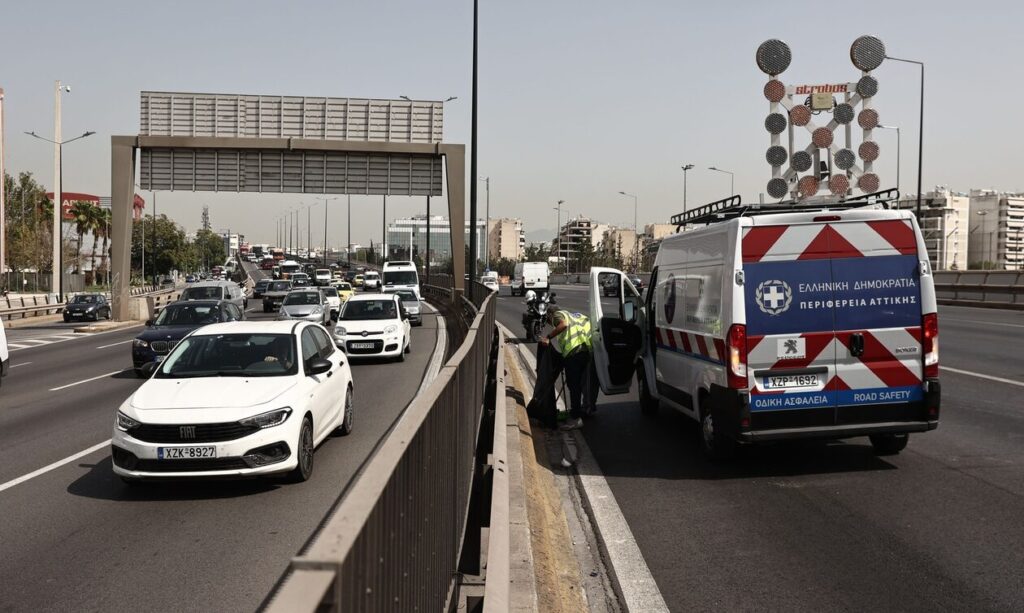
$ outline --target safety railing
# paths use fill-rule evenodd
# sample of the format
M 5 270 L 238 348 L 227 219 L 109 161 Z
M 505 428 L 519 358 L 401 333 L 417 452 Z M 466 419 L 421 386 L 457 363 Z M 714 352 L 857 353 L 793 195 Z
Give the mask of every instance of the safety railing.
M 956 306 L 972 306 L 1013 309 L 1024 309 L 1024 272 L 1014 271 L 937 271 L 934 275 L 934 281 L 938 303 Z
M 304 552 L 292 560 L 289 572 L 265 609 L 272 612 L 339 611 L 437 611 L 446 607 L 458 593 L 459 561 L 467 531 L 471 495 L 478 466 L 478 434 L 485 408 L 485 383 L 495 350 L 495 300 L 488 296 L 482 300 L 462 343 L 427 389 L 414 399 Z

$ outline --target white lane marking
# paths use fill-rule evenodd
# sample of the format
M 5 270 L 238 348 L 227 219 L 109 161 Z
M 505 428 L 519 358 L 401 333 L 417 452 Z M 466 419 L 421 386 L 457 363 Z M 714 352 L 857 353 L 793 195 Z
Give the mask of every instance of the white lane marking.
M 105 378 L 124 372 L 124 368 L 119 370 L 93 377 L 65 385 L 49 389 L 49 391 L 58 391 L 75 386 L 97 380 Z
M 11 351 L 21 349 L 38 346 L 36 345 L 22 345 L 15 343 L 8 343 L 8 347 Z
M 97 347 L 95 348 L 98 349 L 103 349 L 124 344 L 129 343 L 134 341 L 136 339 L 129 339 L 120 342 L 114 343 L 109 344 Z
M 425 391 L 436 378 L 443 364 L 446 351 L 447 342 L 445 322 L 445 318 L 438 313 L 436 316 L 437 328 L 435 348 L 428 368 L 416 394 L 418 396 Z
M 17 350 L 23 350 L 29 348 L 40 347 L 52 344 L 81 339 L 103 334 L 108 334 L 131 329 L 143 325 L 140 323 L 135 325 L 97 332 L 77 333 L 71 335 L 64 333 L 38 339 L 17 339 L 16 342 L 8 343 L 12 351 Z M 21 345 L 26 342 L 37 343 L 32 345 Z
M 110 445 L 112 441 L 108 440 L 88 448 L 82 451 L 17 478 L 0 485 L 0 492 L 4 491 L 31 479 L 51 471 Z
M 14 368 L 27 365 L 32 364 L 32 362 L 25 362 L 16 364 L 10 366 L 10 368 Z
M 1024 328 L 1024 324 L 1016 324 L 1000 322 L 985 321 L 979 320 L 963 319 L 948 317 L 943 317 L 940 321 L 948 321 L 970 323 L 974 323 L 986 325 L 1004 326 L 1007 327 Z
M 942 366 L 939 369 L 951 372 L 998 382 L 1020 387 L 1024 387 L 1024 382 L 1017 381 L 1009 379 L 997 377 L 980 373 Z

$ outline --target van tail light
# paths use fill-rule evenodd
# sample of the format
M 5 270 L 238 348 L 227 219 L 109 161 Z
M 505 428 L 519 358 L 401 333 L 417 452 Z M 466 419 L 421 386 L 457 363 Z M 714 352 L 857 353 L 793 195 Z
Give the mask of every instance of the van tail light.
M 728 386 L 733 389 L 746 389 L 748 385 L 747 370 L 746 336 L 745 325 L 734 324 L 729 328 L 727 338 L 728 366 Z
M 938 378 L 939 374 L 939 351 L 938 328 L 937 313 L 924 314 L 922 327 L 923 333 L 924 371 L 925 378 Z

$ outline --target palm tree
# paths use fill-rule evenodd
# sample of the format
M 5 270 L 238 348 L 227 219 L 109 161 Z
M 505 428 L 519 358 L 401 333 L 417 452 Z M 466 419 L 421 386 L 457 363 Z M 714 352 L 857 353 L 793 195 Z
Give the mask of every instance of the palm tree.
M 108 248 L 110 236 L 110 230 L 112 223 L 112 214 L 110 209 L 101 208 L 99 212 L 99 216 L 97 220 L 97 231 L 103 239 L 103 246 L 100 255 L 101 259 L 100 270 L 106 275 L 108 268 Z M 94 256 L 96 251 L 94 246 Z
M 98 215 L 97 211 L 99 207 L 87 201 L 75 201 L 69 206 L 69 211 L 78 234 L 78 245 L 76 257 L 75 268 L 76 273 L 80 272 L 81 260 L 81 246 L 84 235 L 94 231 Z

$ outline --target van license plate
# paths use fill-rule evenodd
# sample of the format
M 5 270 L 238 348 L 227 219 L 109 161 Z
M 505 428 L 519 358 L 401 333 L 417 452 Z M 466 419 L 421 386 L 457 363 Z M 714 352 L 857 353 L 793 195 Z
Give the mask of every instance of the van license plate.
M 813 388 L 820 386 L 820 380 L 818 375 L 814 374 L 803 374 L 799 375 L 775 375 L 764 377 L 762 388 L 767 389 Z

